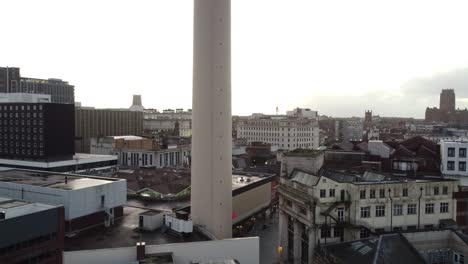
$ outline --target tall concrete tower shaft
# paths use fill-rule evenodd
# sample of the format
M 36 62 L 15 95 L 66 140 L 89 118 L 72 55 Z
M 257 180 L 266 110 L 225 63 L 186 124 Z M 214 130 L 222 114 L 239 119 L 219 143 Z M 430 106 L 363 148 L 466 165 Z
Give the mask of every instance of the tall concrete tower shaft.
M 231 104 L 231 55 L 230 22 L 230 0 L 194 0 L 194 34 L 193 67 L 192 158 L 191 205 L 191 214 L 193 222 L 203 226 L 219 239 L 232 237 L 232 137 Z

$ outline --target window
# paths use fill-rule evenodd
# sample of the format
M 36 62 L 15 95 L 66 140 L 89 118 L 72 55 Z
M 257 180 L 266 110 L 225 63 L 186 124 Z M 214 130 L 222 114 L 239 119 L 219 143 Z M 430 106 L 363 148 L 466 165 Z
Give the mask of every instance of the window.
M 455 148 L 453 147 L 449 147 L 448 150 L 447 154 L 448 152 L 448 157 L 455 157 Z
M 433 229 L 434 226 L 431 224 L 427 225 L 424 225 L 424 229 L 428 230 Z
M 334 237 L 342 237 L 344 233 L 343 227 L 334 227 Z
M 375 233 L 384 233 L 385 231 L 385 229 L 383 228 L 376 228 L 375 231 Z
M 417 212 L 416 208 L 416 204 L 408 204 L 407 209 L 407 214 L 410 215 L 415 215 Z
M 307 216 L 307 212 L 305 208 L 301 206 L 299 206 L 299 213 L 303 215 Z
M 402 196 L 404 197 L 408 197 L 408 188 L 403 188 L 403 191 Z
M 331 235 L 330 228 L 325 226 L 321 228 L 321 238 L 329 238 Z
M 366 190 L 361 190 L 360 193 L 360 199 L 366 199 Z
M 370 207 L 361 207 L 360 210 L 361 218 L 370 218 Z
M 466 171 L 466 162 L 464 161 L 460 161 L 459 164 L 459 171 Z
M 329 197 L 335 197 L 335 189 L 329 189 Z
M 466 148 L 459 148 L 459 157 L 464 158 L 466 157 Z
M 385 189 L 380 189 L 379 192 L 379 197 L 381 198 L 385 198 Z
M 447 170 L 453 171 L 455 166 L 454 163 L 455 165 L 454 161 L 447 161 Z
M 412 226 L 407 226 L 406 230 L 407 229 L 408 230 L 416 230 L 417 228 L 417 226 L 411 225 Z
M 434 195 L 439 195 L 439 187 L 434 187 Z
M 376 206 L 375 215 L 377 217 L 384 217 L 385 215 L 385 206 L 379 205 Z
M 440 203 L 440 213 L 448 213 L 449 209 L 448 211 L 448 203 Z
M 361 239 L 366 238 L 368 238 L 370 235 L 369 230 L 364 228 L 361 228 L 360 231 L 360 237 Z
M 370 191 L 370 198 L 373 199 L 375 198 L 375 191 L 376 190 L 372 189 Z
M 292 202 L 289 200 L 284 200 L 286 201 L 286 205 L 289 207 L 292 207 Z
M 443 195 L 447 195 L 448 193 L 448 187 L 447 186 L 443 186 Z
M 427 205 L 426 203 L 425 209 L 425 213 L 428 214 L 433 214 L 434 212 L 434 204 L 432 203 L 428 203 Z
M 325 189 L 321 189 L 320 192 L 320 196 L 321 198 L 326 197 L 326 190 Z
M 401 216 L 403 213 L 403 205 L 401 204 L 395 204 L 393 210 L 394 217 L 395 216 Z

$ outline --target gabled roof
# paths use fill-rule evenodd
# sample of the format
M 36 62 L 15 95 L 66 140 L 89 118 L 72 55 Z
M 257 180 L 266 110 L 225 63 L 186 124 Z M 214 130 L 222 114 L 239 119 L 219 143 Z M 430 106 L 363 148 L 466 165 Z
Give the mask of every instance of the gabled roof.
M 435 152 L 439 149 L 436 143 L 433 142 L 420 136 L 417 136 L 410 138 L 400 143 L 400 145 L 402 145 L 414 152 L 416 152 L 421 146 L 425 146 L 426 148 L 430 149 Z
M 393 264 L 391 263 L 400 264 L 411 264 L 426 263 L 424 260 L 414 248 L 407 240 L 405 237 L 400 234 L 391 234 L 387 235 L 383 235 L 379 237 L 379 242 L 374 259 L 373 264 Z
M 308 172 L 302 170 L 296 169 L 295 169 L 291 172 L 290 176 L 290 180 L 296 182 L 297 182 L 310 187 L 316 185 L 318 182 L 320 178 L 320 177 Z
M 321 247 L 326 253 L 334 258 L 337 263 L 349 264 L 353 263 L 368 264 L 420 264 L 425 263 L 424 259 L 419 254 L 409 242 L 400 234 L 390 234 L 388 235 L 382 235 L 377 238 L 371 238 L 341 243 L 325 245 Z
M 343 142 L 341 143 L 333 144 L 332 149 L 336 149 L 341 150 L 350 151 L 354 149 L 354 144 L 350 142 Z
M 338 171 L 330 170 L 321 170 L 320 176 L 322 176 L 330 179 L 337 182 L 342 183 L 349 183 L 359 181 L 359 178 L 356 176 L 351 174 L 343 173 Z
M 367 152 L 368 150 L 368 142 L 364 142 L 366 141 L 359 143 L 356 145 L 356 148 L 362 151 Z
M 427 147 L 423 145 L 418 149 L 417 154 L 417 156 L 422 157 L 438 158 L 439 157 L 438 153 Z
M 382 174 L 374 173 L 376 172 L 365 171 L 362 177 L 361 176 L 362 181 L 369 182 L 374 182 L 389 181 L 393 180 L 393 178 Z

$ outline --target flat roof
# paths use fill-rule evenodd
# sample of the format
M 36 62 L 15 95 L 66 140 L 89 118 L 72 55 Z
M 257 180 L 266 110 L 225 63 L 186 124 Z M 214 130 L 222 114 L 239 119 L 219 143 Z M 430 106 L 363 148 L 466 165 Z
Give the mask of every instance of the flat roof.
M 16 217 L 30 214 L 38 212 L 47 210 L 58 207 L 58 206 L 44 204 L 38 203 L 32 203 L 20 200 L 13 199 L 4 197 L 0 197 L 0 212 L 5 213 L 5 219 L 8 219 Z
M 266 174 L 250 173 L 246 173 L 244 174 L 233 174 L 232 177 L 232 190 L 235 190 L 255 183 L 259 183 L 266 179 L 270 179 L 276 175 L 270 174 Z
M 160 213 L 164 213 L 164 211 L 156 210 L 147 210 L 149 211 L 142 212 L 140 215 L 152 216 L 162 214 Z
M 157 229 L 153 231 L 139 231 L 139 215 L 148 209 L 124 206 L 123 211 L 123 217 L 116 219 L 113 225 L 108 228 L 101 226 L 96 227 L 86 230 L 80 232 L 74 236 L 65 238 L 65 251 L 87 250 L 109 248 L 132 247 L 138 242 L 144 241 L 148 245 L 155 245 L 204 241 L 210 240 L 199 232 L 194 232 L 189 235 L 182 237 L 175 234 L 164 229 Z
M 15 166 L 22 166 L 40 168 L 50 168 L 66 166 L 85 164 L 100 162 L 107 161 L 116 161 L 118 157 L 114 155 L 101 155 L 82 153 L 76 153 L 72 159 L 47 162 L 48 161 L 32 161 L 24 160 L 4 159 L 0 159 L 0 164 L 4 166 L 8 167 L 8 165 Z
M 139 136 L 129 135 L 126 135 L 122 136 L 108 136 L 111 138 L 116 139 L 133 140 L 137 140 L 146 139 L 146 138 Z
M 142 168 L 135 170 L 120 170 L 115 174 L 118 178 L 127 180 L 127 187 L 129 190 L 137 192 L 146 189 L 148 189 L 165 195 L 170 194 L 176 194 L 191 186 L 191 172 L 187 169 L 171 169 L 167 168 L 161 169 L 143 169 Z M 253 188 L 271 181 L 275 178 L 275 174 L 271 173 L 232 171 L 232 191 L 248 190 L 249 188 Z
M 68 190 L 74 190 L 97 186 L 107 184 L 121 179 L 117 179 L 100 177 L 93 177 L 49 172 L 37 171 L 29 170 L 11 169 L 9 170 L 0 171 L 0 182 L 5 182 L 18 184 L 35 186 Z

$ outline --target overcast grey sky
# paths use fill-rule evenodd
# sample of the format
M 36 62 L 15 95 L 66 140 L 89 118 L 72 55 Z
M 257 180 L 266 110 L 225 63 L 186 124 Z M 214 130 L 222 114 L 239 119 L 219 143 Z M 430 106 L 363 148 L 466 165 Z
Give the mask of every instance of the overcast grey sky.
M 374 113 L 386 116 L 407 116 L 424 117 L 425 106 L 437 106 L 441 88 L 455 88 L 460 108 L 468 106 L 468 21 L 466 1 L 374 1 L 252 0 L 232 0 L 232 74 L 233 114 L 249 114 L 253 112 L 274 113 L 276 106 L 283 112 L 296 106 L 313 108 L 324 114 L 339 116 L 362 116 L 365 109 L 373 109 Z M 191 108 L 193 0 L 187 0 L 91 0 L 70 1 L 66 0 L 16 0 L 1 1 L 0 22 L 2 26 L 0 45 L 0 66 L 21 66 L 22 76 L 42 78 L 57 77 L 76 85 L 76 100 L 88 106 L 105 107 L 129 107 L 132 94 L 142 94 L 145 108 Z

